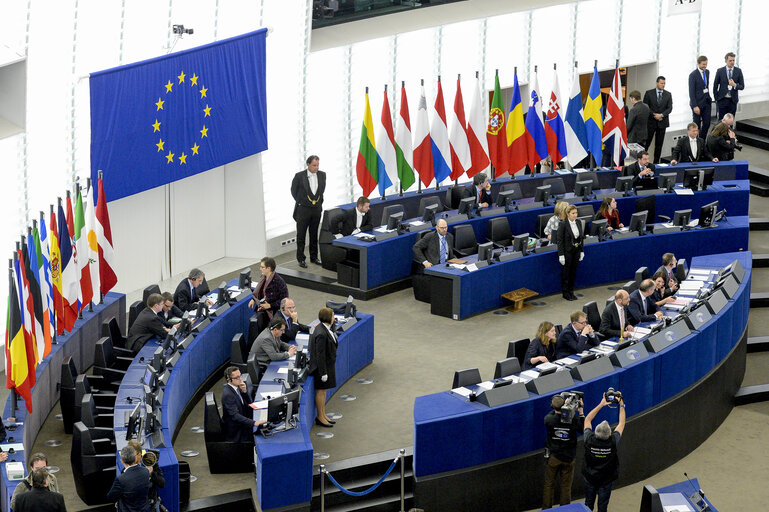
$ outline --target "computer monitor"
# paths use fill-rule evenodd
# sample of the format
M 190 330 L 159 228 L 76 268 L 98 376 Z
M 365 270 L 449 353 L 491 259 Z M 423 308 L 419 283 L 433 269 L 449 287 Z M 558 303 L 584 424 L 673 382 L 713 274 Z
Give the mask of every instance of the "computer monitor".
M 688 265 L 686 259 L 683 258 L 679 259 L 678 258 L 675 274 L 676 279 L 680 282 L 686 279 L 688 272 Z
M 592 194 L 593 188 L 593 182 L 590 180 L 586 180 L 584 181 L 578 181 L 575 183 L 574 194 L 577 197 L 581 197 L 587 201 Z
M 515 203 L 520 197 L 516 198 L 517 192 L 516 190 L 504 190 L 499 193 L 497 197 L 497 206 L 504 208 L 507 212 L 513 209 Z
M 208 316 L 209 309 L 206 301 L 203 299 L 198 302 L 195 318 L 198 319 L 204 318 Z
M 693 168 L 684 170 L 683 185 L 685 188 L 689 188 L 693 190 L 706 190 L 708 185 L 712 185 L 713 181 L 715 168 L 712 167 L 708 168 Z
M 528 250 L 529 233 L 524 233 L 524 234 L 513 236 L 513 251 L 517 251 L 523 253 L 521 254 L 526 255 Z
M 636 212 L 632 214 L 631 219 L 629 226 L 629 232 L 637 231 L 642 236 L 645 232 L 646 220 L 648 211 L 644 210 L 645 211 Z
M 557 177 L 555 178 L 550 178 L 543 181 L 543 185 L 551 185 L 551 194 L 558 197 L 566 194 L 565 184 L 563 178 Z
M 389 205 L 384 207 L 382 211 L 382 215 L 380 225 L 387 225 L 390 215 L 397 212 L 404 212 L 404 205 L 396 204 L 394 205 Z
M 547 204 L 550 202 L 551 194 L 551 185 L 544 185 L 536 188 L 535 196 L 534 201 L 537 202 L 542 202 L 543 204 Z
M 466 214 L 468 218 L 473 218 L 473 211 L 475 207 L 476 203 L 476 197 L 467 197 L 462 199 L 461 198 L 458 208 L 458 215 Z
M 227 281 L 222 281 L 217 289 L 217 296 L 215 305 L 218 306 L 225 304 L 229 302 L 229 294 L 227 288 Z
M 299 412 L 299 401 L 301 394 L 301 389 L 297 389 L 295 390 L 280 396 L 273 398 L 268 401 L 268 408 L 267 421 L 273 424 L 277 424 L 282 422 Z M 291 409 L 290 416 L 289 415 L 289 404 Z
M 675 210 L 672 222 L 673 226 L 687 227 L 687 226 L 691 219 L 691 215 L 692 211 L 691 209 L 687 209 L 683 210 Z
M 577 179 L 580 181 L 591 181 L 593 190 L 596 191 L 600 189 L 600 185 L 597 173 L 594 171 L 588 171 L 584 172 L 577 173 Z
M 139 431 L 140 419 L 140 409 L 141 403 L 140 401 L 136 403 L 133 409 L 130 413 L 128 417 L 126 435 L 125 440 L 128 441 L 136 437 Z
M 344 318 L 349 318 L 355 315 L 353 311 L 355 307 L 354 304 L 353 300 L 354 300 L 352 295 L 348 295 L 348 297 L 345 304 L 344 313 Z
M 633 176 L 623 176 L 617 178 L 616 183 L 616 191 L 625 193 L 626 196 L 630 191 L 632 191 L 633 186 Z
M 663 507 L 660 495 L 654 487 L 650 485 L 645 485 L 642 492 L 640 512 L 664 512 L 665 508 Z
M 434 226 L 436 223 L 435 217 L 438 212 L 439 204 L 431 204 L 425 206 L 424 213 L 422 219 L 423 222 L 429 223 Z
M 624 349 L 630 346 L 635 343 L 635 341 L 631 339 L 627 339 L 617 344 L 615 348 L 615 351 L 619 351 Z
M 603 237 L 607 231 L 608 227 L 608 219 L 602 218 L 603 219 L 598 219 L 591 222 L 589 234 L 593 236 Z
M 153 354 L 152 362 L 152 366 L 158 373 L 162 372 L 165 367 L 165 355 L 162 346 L 156 349 Z
M 675 185 L 677 178 L 677 173 L 661 173 L 658 178 L 658 188 L 663 189 L 668 193 L 672 191 Z
M 238 286 L 240 289 L 251 288 L 252 279 L 251 278 L 251 268 L 247 268 L 240 272 Z
M 714 221 L 716 214 L 718 210 L 718 200 L 700 207 L 700 211 L 698 225 L 701 227 L 709 228 L 710 227 L 715 227 Z
M 404 216 L 403 210 L 399 212 L 391 213 L 387 219 L 386 230 L 394 230 L 398 229 L 403 219 L 403 214 Z
M 488 243 L 478 244 L 478 261 L 489 261 L 492 257 L 492 253 L 494 246 L 493 242 L 486 242 Z
M 165 353 L 170 349 L 172 352 L 176 350 L 176 346 L 177 342 L 175 334 L 168 333 L 165 339 L 162 344 L 162 349 Z
M 145 373 L 142 379 L 142 383 L 148 386 L 152 389 L 156 389 L 157 385 L 157 372 L 152 364 L 147 364 L 145 368 Z

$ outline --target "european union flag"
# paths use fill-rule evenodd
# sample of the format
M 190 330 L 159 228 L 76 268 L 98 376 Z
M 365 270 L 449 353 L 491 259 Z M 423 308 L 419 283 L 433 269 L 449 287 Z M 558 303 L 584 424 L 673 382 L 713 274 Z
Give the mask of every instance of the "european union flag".
M 91 74 L 90 78 L 91 122 L 91 176 L 96 183 L 99 170 L 103 170 L 105 194 L 111 201 L 185 178 L 265 150 L 267 146 L 265 64 L 266 28 L 257 31 L 188 50 Z

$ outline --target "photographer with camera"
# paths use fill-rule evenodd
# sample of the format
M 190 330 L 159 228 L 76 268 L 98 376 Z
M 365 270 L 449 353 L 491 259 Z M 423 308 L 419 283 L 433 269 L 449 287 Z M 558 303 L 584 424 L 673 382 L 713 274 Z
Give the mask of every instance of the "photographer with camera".
M 577 442 L 577 435 L 582 433 L 585 419 L 583 409 L 583 392 L 565 392 L 554 396 L 551 401 L 552 411 L 546 415 L 544 421 L 547 432 L 546 437 L 546 465 L 542 509 L 551 509 L 553 502 L 555 476 L 560 473 L 559 485 L 560 505 L 568 505 L 571 501 L 571 491 Z
M 148 498 L 151 512 L 162 512 L 167 510 L 160 502 L 158 495 L 158 488 L 165 488 L 165 481 L 162 470 L 158 464 L 158 452 L 153 450 L 144 450 L 137 440 L 130 440 L 127 444 L 133 447 L 136 453 L 136 464 L 140 464 L 147 468 L 150 474 L 150 489 L 148 494 Z
M 585 504 L 592 512 L 597 496 L 598 500 L 598 512 L 606 512 L 611 493 L 613 483 L 618 477 L 619 462 L 617 452 L 617 447 L 625 425 L 626 416 L 624 399 L 619 391 L 609 388 L 600 402 L 594 409 L 590 411 L 585 419 L 584 430 L 584 458 L 582 470 L 585 488 Z M 601 409 L 606 406 L 613 408 L 619 407 L 619 423 L 613 432 L 608 422 L 604 421 L 597 425 L 594 432 L 592 426 L 592 421 Z

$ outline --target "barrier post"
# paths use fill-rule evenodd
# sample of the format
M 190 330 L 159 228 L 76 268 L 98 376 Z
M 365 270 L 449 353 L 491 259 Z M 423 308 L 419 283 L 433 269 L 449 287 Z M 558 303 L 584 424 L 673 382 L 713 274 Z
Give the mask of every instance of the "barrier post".
M 321 512 L 325 512 L 325 495 L 324 497 L 325 489 L 325 465 L 321 464 L 319 467 L 320 485 L 320 508 Z
M 405 512 L 405 449 L 399 449 L 400 465 L 400 512 Z

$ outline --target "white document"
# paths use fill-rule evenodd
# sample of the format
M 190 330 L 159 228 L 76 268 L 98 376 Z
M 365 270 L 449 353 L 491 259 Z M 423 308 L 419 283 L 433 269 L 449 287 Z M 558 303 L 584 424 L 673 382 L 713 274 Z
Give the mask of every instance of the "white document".
M 699 219 L 696 219 L 691 221 L 686 225 L 689 227 L 696 227 L 698 224 L 699 223 Z
M 558 369 L 558 366 L 553 363 L 549 362 L 544 362 L 546 363 L 541 363 L 535 367 L 540 371 L 547 371 L 554 368 Z
M 705 281 L 701 280 L 691 279 L 686 279 L 680 283 L 680 288 L 683 289 L 690 288 L 688 289 L 697 288 L 701 288 L 705 285 Z
M 664 512 L 690 512 L 693 510 L 687 505 L 673 505 L 671 506 L 664 506 L 663 509 Z
M 4 444 L 0 444 L 0 448 L 2 448 L 3 452 L 7 452 L 11 449 L 12 449 L 17 452 L 25 450 L 24 449 L 23 443 L 6 443 Z M 17 425 L 19 425 L 18 422 Z
M 478 388 L 485 390 L 489 390 L 493 388 L 494 384 L 492 381 L 488 381 L 478 384 Z
M 298 343 L 300 341 L 307 342 L 309 341 L 309 333 L 298 333 L 295 338 Z
M 529 369 L 531 370 L 527 370 L 520 373 L 521 376 L 526 377 L 529 379 L 534 379 L 538 377 L 539 377 L 539 373 L 537 370 Z
M 451 390 L 452 392 L 464 397 L 469 397 L 472 391 L 464 387 L 459 387 L 461 388 L 456 388 Z
M 515 383 L 522 382 L 522 380 L 517 377 L 513 375 L 509 375 L 511 376 L 504 377 L 500 380 L 509 381 Z
M 252 403 L 251 406 L 254 409 L 266 409 L 268 406 L 268 400 L 263 400 Z
M 273 392 L 264 392 L 260 393 L 260 395 L 263 400 L 267 400 L 281 396 L 283 394 L 279 391 L 275 391 Z
M 580 362 L 578 360 L 571 357 L 567 357 L 565 358 L 559 359 L 554 362 L 556 364 L 561 365 L 565 367 L 570 368 L 577 366 Z
M 694 195 L 694 193 L 692 189 L 686 188 L 675 188 L 673 189 L 676 195 Z
M 278 374 L 288 374 L 288 367 L 279 367 L 277 371 Z
M 254 417 L 255 421 L 260 422 L 266 422 L 268 417 L 268 411 L 265 407 L 265 409 L 257 409 L 254 414 Z
M 452 264 L 454 263 L 448 265 L 450 265 L 450 268 L 459 269 L 457 270 L 462 270 L 466 268 L 466 265 L 462 264 Z
M 666 304 L 665 307 L 671 309 L 678 311 L 679 311 L 685 307 L 687 305 L 681 304 Z
M 425 222 L 421 221 L 412 221 L 408 223 L 410 224 L 409 225 L 417 227 L 426 224 Z
M 236 293 L 240 292 L 240 288 L 236 285 L 233 285 L 226 289 L 230 292 Z
M 616 231 L 624 233 L 625 232 L 629 231 L 629 227 L 625 226 L 627 227 L 618 228 Z
M 479 269 L 475 263 L 467 265 L 466 265 L 465 269 L 471 272 Z

